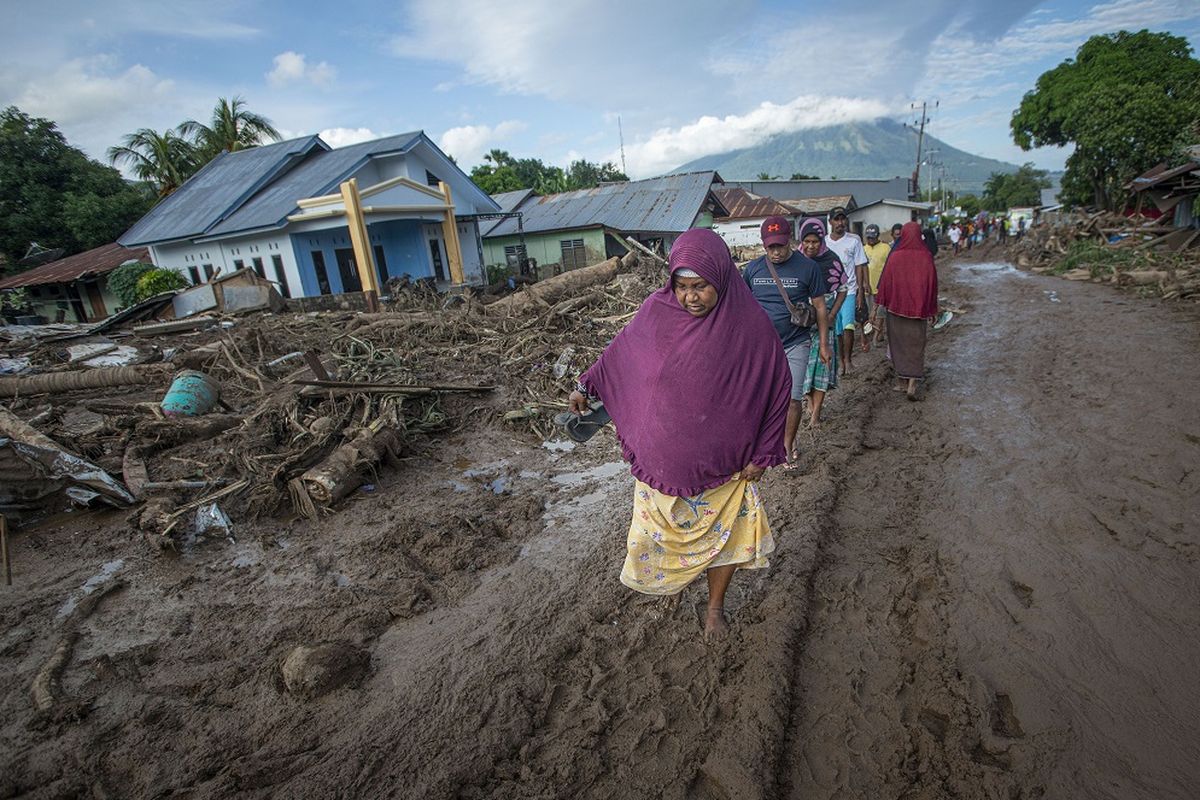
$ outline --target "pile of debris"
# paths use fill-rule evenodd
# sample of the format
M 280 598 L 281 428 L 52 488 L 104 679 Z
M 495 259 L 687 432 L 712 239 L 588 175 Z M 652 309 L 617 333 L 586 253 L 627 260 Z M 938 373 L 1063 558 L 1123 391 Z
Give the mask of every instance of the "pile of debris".
M 1190 299 L 1200 302 L 1200 229 L 1175 227 L 1139 216 L 1127 217 L 1106 212 L 1099 212 L 1087 215 L 1067 215 L 1029 229 L 1023 238 L 1008 247 L 1018 266 L 1037 272 L 1060 275 L 1068 279 L 1110 283 L 1158 295 L 1165 299 Z
M 55 510 L 52 498 L 136 508 L 133 524 L 170 546 L 205 532 L 228 533 L 236 520 L 288 511 L 313 519 L 367 483 L 381 464 L 428 445 L 432 432 L 475 425 L 506 424 L 546 439 L 579 372 L 592 362 L 667 274 L 660 258 L 634 253 L 556 276 L 503 297 L 437 293 L 419 285 L 397 286 L 382 312 L 212 314 L 179 329 L 162 323 L 33 337 L 0 327 L 0 358 L 17 367 L 0 380 L 0 464 L 0 513 L 28 519 Z

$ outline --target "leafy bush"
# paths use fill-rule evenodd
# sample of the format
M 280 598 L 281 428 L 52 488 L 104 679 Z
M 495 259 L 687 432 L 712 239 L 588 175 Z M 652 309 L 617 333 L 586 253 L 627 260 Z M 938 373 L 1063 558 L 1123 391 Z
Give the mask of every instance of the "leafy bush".
M 1081 268 L 1088 269 L 1093 277 L 1103 277 L 1111 274 L 1117 268 L 1124 270 L 1131 269 L 1142 253 L 1125 248 L 1116 247 L 1090 240 L 1076 240 L 1069 245 L 1067 254 L 1053 266 L 1052 273 L 1061 274 L 1074 269 Z
M 189 286 L 188 282 L 180 273 L 170 269 L 153 269 L 141 276 L 138 280 L 136 286 L 136 303 L 161 293 L 185 288 Z
M 153 265 L 141 262 L 132 262 L 122 265 L 111 272 L 108 278 L 108 287 L 117 297 L 125 308 L 137 303 L 137 287 L 139 279 L 147 273 L 156 269 Z
M 26 313 L 32 309 L 32 303 L 27 292 L 24 288 L 6 290 L 0 293 L 0 310 L 6 313 L 17 314 Z

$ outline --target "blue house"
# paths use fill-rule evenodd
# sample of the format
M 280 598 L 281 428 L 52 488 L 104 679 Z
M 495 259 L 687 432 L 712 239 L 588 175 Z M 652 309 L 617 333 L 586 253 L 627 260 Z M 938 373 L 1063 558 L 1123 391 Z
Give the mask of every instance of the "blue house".
M 274 283 L 284 297 L 300 297 L 362 290 L 339 186 L 356 178 L 373 255 L 382 285 L 392 277 L 432 278 L 444 287 L 453 283 L 452 263 L 461 262 L 464 282 L 481 284 L 485 279 L 478 215 L 498 212 L 500 208 L 421 131 L 333 149 L 316 135 L 219 155 L 160 203 L 117 240 L 126 247 L 148 247 L 153 264 L 181 272 L 194 284 L 206 281 L 218 273 L 250 268 Z M 458 236 L 446 236 L 450 223 Z

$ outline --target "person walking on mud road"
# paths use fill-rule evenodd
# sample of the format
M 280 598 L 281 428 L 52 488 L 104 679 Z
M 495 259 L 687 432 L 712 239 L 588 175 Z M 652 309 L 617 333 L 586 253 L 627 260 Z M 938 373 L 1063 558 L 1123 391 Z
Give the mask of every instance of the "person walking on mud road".
M 877 298 L 880 307 L 886 307 L 889 348 L 892 364 L 901 383 L 896 389 L 905 391 L 909 400 L 918 400 L 918 383 L 924 379 L 924 356 L 929 321 L 937 316 L 937 275 L 933 258 L 923 240 L 920 225 L 914 221 L 904 225 L 899 246 L 892 252 L 880 282 Z
M 846 304 L 847 290 L 847 277 L 841 261 L 834 252 L 826 246 L 826 232 L 823 224 L 818 218 L 807 218 L 800 225 L 800 252 L 806 257 L 817 262 L 821 269 L 824 280 L 825 303 L 835 326 L 829 333 L 829 342 L 833 359 L 828 363 L 817 357 L 816 349 L 821 340 L 814 340 L 811 346 L 807 372 L 802 390 L 809 401 L 809 428 L 814 429 L 818 426 L 824 398 L 827 391 L 837 387 L 837 369 L 838 353 L 841 348 L 838 338 L 840 332 L 837 328 L 840 309 Z
M 743 278 L 758 302 L 771 320 L 783 344 L 791 373 L 791 399 L 788 410 L 784 440 L 788 455 L 788 468 L 793 467 L 798 456 L 795 447 L 795 440 L 803 410 L 803 386 L 810 356 L 812 326 L 800 327 L 793 323 L 793 309 L 814 300 L 815 322 L 818 333 L 818 356 L 824 364 L 831 364 L 832 351 L 828 342 L 829 320 L 823 298 L 825 284 L 818 264 L 793 249 L 791 222 L 780 215 L 765 219 L 760 228 L 760 237 L 767 254 L 748 263 L 743 272 Z
M 847 232 L 848 222 L 845 208 L 839 206 L 832 209 L 829 216 L 830 230 L 826 238 L 826 246 L 836 254 L 844 267 L 847 276 L 846 299 L 840 310 L 840 316 L 836 327 L 840 329 L 842 361 L 841 373 L 844 377 L 851 371 L 856 322 L 856 315 L 866 302 L 865 292 L 859 292 L 859 286 L 866 286 L 866 268 L 868 261 L 861 241 L 857 235 Z
M 953 255 L 959 255 L 960 241 L 962 234 L 961 229 L 958 223 L 955 223 L 950 227 L 948 235 L 953 249 Z
M 709 593 L 704 639 L 723 638 L 728 628 L 724 613 L 724 595 L 736 569 L 767 568 L 774 544 L 756 481 L 767 468 L 787 462 L 784 438 L 792 381 L 779 333 L 740 277 L 722 237 L 708 229 L 691 229 L 678 237 L 669 254 L 670 278 L 665 286 L 647 297 L 633 318 L 583 374 L 568 401 L 571 412 L 585 414 L 591 399 L 602 401 L 615 424 L 624 456 L 635 479 L 634 505 L 621 581 L 636 592 L 674 598 L 704 572 Z
M 865 227 L 866 242 L 864 246 L 864 251 L 868 257 L 866 294 L 868 310 L 874 317 L 879 318 L 874 312 L 877 302 L 876 295 L 879 281 L 892 246 L 881 242 L 879 237 L 880 233 L 879 225 L 871 224 Z M 881 326 L 877 323 L 874 327 L 874 342 L 878 343 L 882 334 Z M 864 352 L 868 351 L 870 344 L 866 333 L 864 330 L 862 346 Z M 899 235 L 899 230 L 894 228 L 894 236 L 898 241 Z

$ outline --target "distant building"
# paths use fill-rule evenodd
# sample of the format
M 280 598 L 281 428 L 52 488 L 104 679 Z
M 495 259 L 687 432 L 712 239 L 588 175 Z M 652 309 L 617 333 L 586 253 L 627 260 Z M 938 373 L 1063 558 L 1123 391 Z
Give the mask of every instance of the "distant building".
M 791 199 L 783 201 L 786 205 L 794 209 L 803 217 L 813 217 L 826 218 L 832 209 L 839 207 L 846 209 L 848 214 L 858 207 L 856 200 L 853 195 L 831 195 L 805 198 Z
M 132 261 L 150 262 L 147 248 L 126 248 L 114 243 L 106 245 L 36 267 L 0 280 L 0 291 L 24 288 L 33 304 L 32 313 L 54 322 L 60 318 L 67 322 L 92 322 L 103 319 L 118 310 L 120 301 L 107 289 L 107 275 L 123 264 Z
M 742 188 L 757 195 L 769 197 L 784 202 L 811 198 L 852 195 L 861 207 L 885 198 L 909 201 L 914 196 L 911 179 L 907 177 L 895 177 L 881 180 L 867 179 L 828 180 L 818 179 L 791 181 L 776 180 L 770 181 L 727 181 L 726 186 Z
M 492 198 L 496 205 L 521 214 L 520 223 L 514 216 L 499 221 L 483 234 L 485 264 L 504 265 L 529 257 L 541 267 L 579 268 L 628 252 L 625 236 L 667 253 L 677 236 L 692 227 L 712 227 L 714 217 L 729 214 L 713 191 L 723 183 L 718 173 L 707 171 L 672 175 L 638 181 L 605 184 L 595 188 L 541 196 L 530 191 L 505 193 Z
M 796 223 L 801 214 L 797 210 L 772 199 L 755 195 L 739 187 L 715 188 L 714 193 L 728 211 L 727 215 L 714 218 L 713 230 L 719 234 L 730 247 L 761 244 L 760 228 L 763 222 L 770 216 L 783 216 L 791 222 L 793 238 L 796 233 Z
M 902 224 L 912 221 L 918 221 L 931 215 L 935 206 L 931 203 L 888 199 L 882 199 L 872 203 L 859 206 L 846 214 L 852 231 L 862 237 L 866 226 L 872 224 L 878 225 L 883 236 L 895 224 Z
M 210 280 L 216 272 L 249 268 L 274 283 L 285 298 L 358 291 L 362 290 L 339 186 L 356 177 L 373 256 L 382 285 L 391 277 L 431 278 L 444 285 L 452 283 L 452 263 L 461 263 L 465 283 L 483 282 L 482 240 L 474 214 L 498 212 L 498 206 L 420 131 L 332 149 L 317 135 L 221 154 L 156 206 L 118 240 L 127 247 L 147 247 L 154 265 L 177 270 L 195 284 Z M 439 186 L 449 188 L 450 203 Z M 462 245 L 451 253 L 455 238 Z

